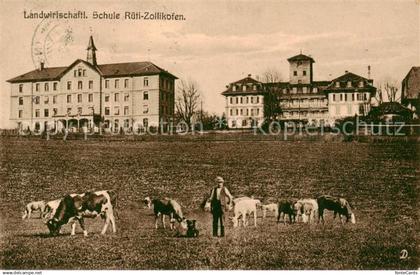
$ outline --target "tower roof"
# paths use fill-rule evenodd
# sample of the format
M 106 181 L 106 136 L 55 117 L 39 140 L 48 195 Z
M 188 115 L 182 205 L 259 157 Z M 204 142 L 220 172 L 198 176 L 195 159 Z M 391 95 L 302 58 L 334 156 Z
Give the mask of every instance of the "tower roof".
M 303 54 L 299 54 L 299 55 L 294 56 L 287 59 L 289 62 L 294 61 L 299 61 L 308 60 L 312 62 L 313 63 L 315 63 L 314 59 L 311 57 Z
M 94 44 L 94 43 L 93 39 L 92 34 L 89 39 L 89 41 L 88 45 L 87 50 L 92 50 L 96 51 L 97 49 Z

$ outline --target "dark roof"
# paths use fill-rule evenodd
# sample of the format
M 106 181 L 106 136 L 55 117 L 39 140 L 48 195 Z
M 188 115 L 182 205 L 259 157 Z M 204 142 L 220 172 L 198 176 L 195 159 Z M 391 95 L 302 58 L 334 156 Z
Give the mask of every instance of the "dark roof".
M 287 59 L 289 62 L 292 61 L 301 61 L 308 60 L 312 62 L 313 63 L 315 63 L 314 59 L 311 57 L 303 54 L 299 54 L 299 55 L 294 56 Z
M 40 81 L 45 81 L 58 80 L 78 62 L 82 62 L 93 69 L 99 72 L 102 76 L 107 77 L 137 76 L 142 75 L 165 74 L 176 79 L 178 78 L 161 68 L 150 62 L 131 62 L 127 63 L 105 64 L 99 65 L 96 67 L 89 63 L 80 59 L 78 59 L 70 65 L 66 67 L 57 67 L 45 68 L 41 70 L 37 69 L 8 80 L 7 81 L 11 83 L 21 82 Z
M 373 81 L 363 77 L 350 72 L 346 72 L 345 74 L 338 77 L 332 80 L 330 84 L 326 87 L 324 91 L 327 92 L 331 92 L 338 91 L 343 92 L 366 91 L 370 92 L 374 94 L 376 92 L 376 88 L 372 85 Z M 360 80 L 361 81 L 363 81 L 363 87 L 359 87 Z M 347 84 L 349 81 L 352 83 L 351 87 L 348 87 Z M 337 82 L 340 83 L 338 88 L 336 85 Z
M 263 83 L 254 79 L 249 75 L 247 77 L 231 83 L 230 84 L 227 89 L 223 93 L 222 91 L 222 95 L 243 94 L 260 94 L 264 92 L 262 88 Z M 243 91 L 242 87 L 243 85 L 247 85 L 246 91 Z M 235 91 L 233 90 L 232 86 L 238 86 Z M 256 84 L 257 88 L 255 91 L 253 88 L 254 84 Z
M 93 38 L 94 37 L 90 36 L 88 45 L 87 50 L 91 50 L 91 49 L 96 51 L 97 49 L 94 44 Z
M 372 108 L 372 114 L 383 115 L 391 114 L 402 115 L 404 116 L 413 113 L 410 109 L 405 107 L 399 103 L 397 102 L 385 102 L 377 106 Z

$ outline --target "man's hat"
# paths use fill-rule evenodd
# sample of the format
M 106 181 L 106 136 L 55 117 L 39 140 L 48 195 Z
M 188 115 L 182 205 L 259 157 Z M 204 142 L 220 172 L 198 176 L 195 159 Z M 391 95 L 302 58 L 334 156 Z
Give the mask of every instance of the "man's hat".
M 224 179 L 220 176 L 217 176 L 215 179 L 216 182 L 219 183 L 224 183 Z

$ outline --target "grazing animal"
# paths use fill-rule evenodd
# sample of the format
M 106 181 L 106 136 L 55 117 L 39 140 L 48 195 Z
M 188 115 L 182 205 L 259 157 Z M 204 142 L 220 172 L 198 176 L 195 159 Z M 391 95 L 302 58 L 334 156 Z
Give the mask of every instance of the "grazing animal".
M 93 218 L 99 215 L 105 220 L 104 226 L 100 234 L 105 234 L 110 223 L 112 225 L 112 229 L 115 234 L 116 231 L 115 220 L 113 211 L 117 196 L 113 190 L 104 190 L 102 191 L 90 192 L 79 194 L 66 195 L 60 202 L 52 218 L 46 223 L 51 235 L 58 235 L 62 225 L 72 222 L 72 230 L 71 235 L 75 235 L 76 220 L 78 221 L 82 229 L 85 236 L 89 235 L 84 224 L 84 217 Z
M 267 211 L 275 213 L 274 214 L 276 218 L 278 215 L 278 205 L 276 203 L 273 203 L 264 205 L 261 206 L 263 214 L 263 218 L 265 219 L 267 214 Z
M 286 215 L 287 214 L 289 218 L 289 222 L 293 224 L 296 220 L 296 212 L 294 208 L 294 205 L 295 203 L 289 200 L 280 200 L 278 203 L 278 210 L 277 223 L 279 223 L 281 217 L 283 220 L 284 224 L 286 224 L 285 214 Z
M 309 222 L 310 223 L 315 221 L 315 218 L 318 211 L 318 204 L 316 200 L 314 199 L 299 199 L 294 205 L 295 210 L 297 217 L 301 216 L 302 217 L 302 221 L 305 223 Z
M 317 200 L 318 205 L 319 209 L 318 214 L 319 212 L 319 220 L 323 220 L 321 221 L 324 222 L 324 210 L 329 210 L 334 211 L 334 220 L 336 216 L 339 213 L 339 217 L 342 223 L 344 223 L 342 216 L 346 217 L 346 222 L 356 223 L 355 216 L 351 209 L 351 207 L 347 200 L 343 198 L 339 198 L 327 195 L 321 195 Z
M 57 200 L 53 200 L 46 203 L 45 209 L 43 214 L 43 218 L 46 219 L 51 219 L 54 215 L 61 201 L 61 199 L 55 199 Z
M 181 207 L 175 200 L 167 198 L 163 199 L 150 199 L 150 197 L 146 197 L 143 202 L 145 203 L 149 209 L 153 206 L 153 209 L 155 217 L 155 228 L 158 229 L 158 219 L 160 215 L 163 227 L 166 228 L 165 221 L 165 215 L 169 216 L 170 220 L 170 229 L 173 230 L 174 228 L 175 221 L 178 221 L 180 224 L 183 220 L 183 216 Z
M 45 210 L 45 201 L 36 201 L 28 203 L 25 207 L 24 214 L 22 217 L 22 219 L 26 219 L 24 218 L 30 219 L 32 211 L 39 211 L 40 213 L 40 218 L 42 218 L 43 213 Z
M 242 223 L 245 228 L 248 224 L 248 222 L 246 218 L 248 214 L 249 215 L 253 214 L 254 220 L 254 226 L 257 226 L 257 206 L 258 206 L 262 205 L 260 201 L 256 199 L 246 198 L 246 199 L 242 198 L 244 199 L 237 200 L 236 203 L 234 199 L 234 217 L 231 218 L 233 223 L 233 226 L 236 227 L 239 225 L 239 220 L 242 216 Z

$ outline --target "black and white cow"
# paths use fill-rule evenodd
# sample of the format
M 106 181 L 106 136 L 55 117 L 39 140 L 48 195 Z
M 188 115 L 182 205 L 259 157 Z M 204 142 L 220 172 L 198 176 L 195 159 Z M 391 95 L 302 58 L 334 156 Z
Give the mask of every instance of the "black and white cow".
M 155 228 L 158 229 L 158 219 L 160 215 L 163 227 L 166 228 L 164 215 L 168 215 L 170 219 L 170 227 L 173 231 L 175 221 L 178 221 L 182 225 L 185 223 L 181 223 L 184 219 L 181 207 L 175 200 L 167 198 L 163 199 L 152 199 L 149 197 L 144 198 L 144 202 L 149 209 L 153 208 L 154 213 L 155 217 Z
M 78 221 L 82 229 L 85 236 L 88 234 L 84 224 L 84 217 L 93 218 L 100 215 L 105 221 L 101 234 L 105 234 L 110 223 L 112 225 L 112 229 L 115 234 L 116 230 L 114 212 L 117 197 L 115 192 L 112 190 L 102 190 L 104 191 L 89 192 L 81 194 L 74 194 L 65 196 L 60 202 L 52 218 L 47 223 L 47 225 L 51 235 L 59 235 L 60 227 L 72 221 L 72 230 L 71 235 L 75 235 L 76 220 Z
M 322 220 L 323 223 L 324 221 L 324 216 L 323 218 L 324 211 L 325 209 L 329 210 L 334 211 L 334 220 L 337 214 L 339 214 L 340 219 L 343 224 L 342 216 L 346 217 L 346 222 L 350 221 L 352 224 L 356 223 L 355 218 L 355 216 L 351 209 L 351 207 L 347 200 L 343 198 L 339 198 L 327 195 L 323 195 L 319 197 L 318 197 L 317 201 L 318 205 L 319 221 Z

